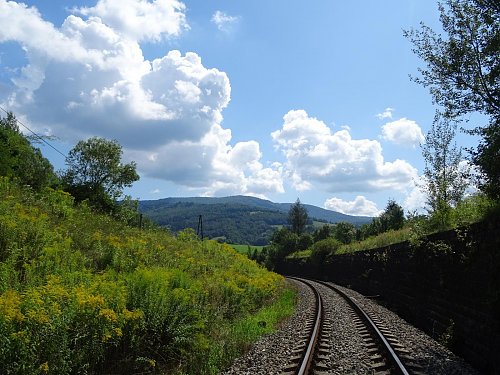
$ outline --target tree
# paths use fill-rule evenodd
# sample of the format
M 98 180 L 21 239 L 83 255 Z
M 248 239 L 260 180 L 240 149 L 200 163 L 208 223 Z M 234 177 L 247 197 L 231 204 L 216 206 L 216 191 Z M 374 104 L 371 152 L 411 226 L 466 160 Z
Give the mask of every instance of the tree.
M 292 233 L 299 235 L 303 232 L 305 228 L 307 223 L 308 217 L 307 209 L 302 205 L 298 198 L 295 203 L 291 205 L 288 215 L 288 221 L 291 226 Z
M 265 258 L 264 263 L 268 269 L 272 270 L 282 262 L 286 256 L 298 250 L 299 236 L 295 233 L 291 232 L 288 228 L 282 227 L 274 232 L 270 240 L 270 245 L 266 247 Z
M 500 200 L 500 120 L 496 124 L 482 129 L 476 129 L 476 131 L 482 138 L 476 150 L 470 150 L 473 164 L 479 167 L 482 174 L 476 183 L 482 191 L 488 196 L 499 202 Z
M 425 162 L 423 191 L 427 194 L 428 211 L 432 214 L 441 216 L 441 225 L 446 226 L 446 219 L 450 208 L 453 207 L 463 199 L 468 182 L 466 171 L 461 166 L 462 156 L 461 149 L 452 143 L 455 135 L 455 128 L 448 118 L 439 116 L 438 114 L 435 119 L 431 128 L 426 136 L 425 143 L 421 146 L 423 155 Z
M 332 226 L 328 224 L 324 224 L 321 227 L 316 229 L 313 234 L 313 238 L 314 242 L 317 242 L 321 240 L 326 239 L 331 236 L 332 232 Z
M 397 230 L 402 228 L 405 222 L 404 211 L 402 207 L 393 200 L 390 199 L 387 204 L 385 209 L 383 213 L 379 216 L 382 232 L 385 232 L 391 230 Z
M 344 244 L 348 244 L 350 243 L 355 239 L 356 235 L 356 228 L 352 223 L 346 222 L 339 222 L 335 225 L 334 232 L 334 238 Z
M 9 112 L 6 118 L 0 118 L 0 175 L 18 179 L 23 185 L 28 185 L 35 190 L 38 191 L 47 186 L 53 186 L 57 184 L 57 178 L 50 162 L 42 155 L 40 150 L 32 146 L 28 138 L 21 133 L 17 124 L 17 120 L 13 113 Z
M 308 249 L 314 242 L 313 237 L 311 234 L 307 233 L 303 233 L 299 236 L 297 244 L 297 250 L 299 251 Z
M 477 126 L 469 132 L 483 137 L 476 150 L 471 150 L 472 161 L 483 175 L 480 187 L 493 198 L 500 199 L 500 137 L 500 61 L 497 54 L 500 49 L 500 4 L 495 0 L 447 0 L 439 4 L 440 18 L 446 38 L 439 35 L 426 25 L 422 24 L 420 30 L 408 30 L 403 33 L 413 44 L 413 51 L 426 63 L 426 67 L 419 69 L 421 76 L 412 78 L 418 83 L 428 87 L 435 103 L 442 107 L 445 119 L 463 120 L 467 114 L 476 112 L 485 115 L 489 123 Z
M 85 141 L 80 141 L 69 153 L 66 159 L 67 169 L 62 175 L 62 180 L 66 190 L 72 194 L 78 202 L 88 199 L 90 204 L 96 208 L 108 212 L 112 210 L 116 207 L 116 201 L 122 194 L 123 188 L 129 186 L 139 179 L 136 169 L 136 164 L 133 162 L 126 164 L 122 164 L 121 160 L 122 152 L 121 146 L 116 142 L 97 137 L 93 137 Z

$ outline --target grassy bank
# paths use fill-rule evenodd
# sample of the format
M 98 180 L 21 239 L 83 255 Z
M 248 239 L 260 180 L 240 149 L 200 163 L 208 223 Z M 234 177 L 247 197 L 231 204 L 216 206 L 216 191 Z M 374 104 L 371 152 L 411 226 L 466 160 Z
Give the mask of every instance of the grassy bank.
M 281 276 L 266 271 L 229 246 L 211 241 L 199 241 L 192 231 L 182 232 L 176 237 L 161 229 L 141 230 L 130 227 L 105 215 L 99 215 L 84 205 L 75 207 L 71 196 L 66 193 L 49 189 L 37 194 L 4 178 L 0 178 L 0 374 L 89 374 L 110 373 L 215 374 L 262 332 L 255 321 L 266 321 L 266 327 L 270 327 L 290 311 L 293 302 Z M 265 312 L 269 309 L 281 312 L 274 320 Z M 236 340 L 223 332 L 241 332 Z
M 258 310 L 255 314 L 247 316 L 237 320 L 230 324 L 219 327 L 218 334 L 218 339 L 215 344 L 210 353 L 209 365 L 215 364 L 210 369 L 210 373 L 217 373 L 218 368 L 217 364 L 224 363 L 229 364 L 235 358 L 241 355 L 247 350 L 263 335 L 274 332 L 279 322 L 293 313 L 295 305 L 296 292 L 291 289 L 287 289 L 269 305 Z

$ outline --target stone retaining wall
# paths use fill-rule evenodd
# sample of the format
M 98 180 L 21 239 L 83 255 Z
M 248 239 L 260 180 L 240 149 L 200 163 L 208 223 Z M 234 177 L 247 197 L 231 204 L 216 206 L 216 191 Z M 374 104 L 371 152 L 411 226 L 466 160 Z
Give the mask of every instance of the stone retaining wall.
M 500 221 L 490 221 L 476 224 L 466 229 L 443 232 L 429 236 L 418 244 L 402 243 L 381 248 L 350 254 L 336 255 L 320 264 L 312 264 L 303 260 L 289 259 L 276 270 L 282 274 L 324 279 L 352 288 L 364 294 L 378 299 L 405 319 L 443 343 L 478 369 L 489 374 L 500 374 L 500 284 Z

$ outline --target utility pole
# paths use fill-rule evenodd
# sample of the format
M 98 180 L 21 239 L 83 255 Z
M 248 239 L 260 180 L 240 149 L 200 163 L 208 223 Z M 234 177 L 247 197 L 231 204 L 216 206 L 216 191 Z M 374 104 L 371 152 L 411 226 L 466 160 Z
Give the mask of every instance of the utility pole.
M 200 237 L 202 241 L 204 236 L 203 233 L 203 222 L 202 215 L 199 215 L 198 225 L 197 230 L 197 235 L 200 236 Z

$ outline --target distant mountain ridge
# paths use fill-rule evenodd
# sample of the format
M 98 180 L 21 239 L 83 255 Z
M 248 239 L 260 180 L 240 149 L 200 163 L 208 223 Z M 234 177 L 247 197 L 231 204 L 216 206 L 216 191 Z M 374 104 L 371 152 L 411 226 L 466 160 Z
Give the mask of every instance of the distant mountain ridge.
M 270 236 L 276 227 L 287 224 L 288 212 L 292 203 L 277 203 L 254 197 L 238 195 L 226 197 L 175 197 L 156 200 L 145 200 L 139 202 L 139 210 L 160 225 L 169 227 L 172 231 L 178 231 L 187 228 L 197 229 L 199 215 L 203 215 L 205 233 L 209 238 L 219 237 L 224 240 L 235 243 L 266 244 Z M 373 218 L 369 217 L 347 215 L 308 204 L 304 204 L 311 219 L 333 223 L 344 221 L 359 225 L 370 222 Z

